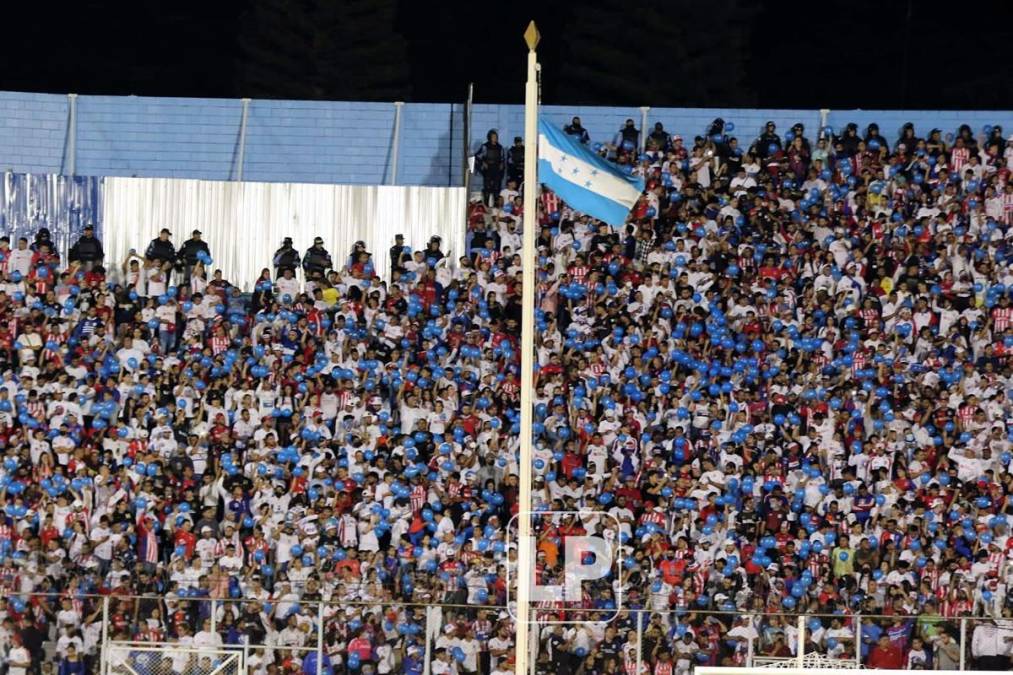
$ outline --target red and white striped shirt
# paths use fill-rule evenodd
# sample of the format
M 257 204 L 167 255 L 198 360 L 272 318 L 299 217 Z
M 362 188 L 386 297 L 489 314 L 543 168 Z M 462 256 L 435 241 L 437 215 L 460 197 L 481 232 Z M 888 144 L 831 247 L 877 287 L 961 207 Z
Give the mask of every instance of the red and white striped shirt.
M 867 364 L 868 360 L 866 356 L 863 352 L 856 352 L 853 356 L 852 374 L 856 374 L 858 370 L 864 369 Z
M 993 330 L 996 332 L 1003 332 L 1013 321 L 1013 307 L 997 307 L 992 310 L 993 326 Z
M 956 173 L 965 164 L 969 161 L 970 151 L 966 148 L 953 148 L 951 152 L 951 170 Z
M 974 406 L 966 405 L 968 406 L 963 406 L 958 409 L 957 416 L 960 423 L 965 424 L 970 423 L 978 409 Z
M 514 379 L 507 379 L 500 386 L 501 391 L 510 399 L 516 399 L 519 392 L 519 385 Z
M 970 613 L 972 605 L 970 601 L 964 600 L 951 600 L 947 599 L 942 604 L 941 608 L 943 616 L 948 617 L 952 617 L 966 615 Z
M 410 501 L 413 513 L 417 513 L 421 511 L 426 503 L 427 491 L 422 485 L 415 485 L 412 491 Z
M 942 572 L 937 568 L 931 570 L 926 570 L 921 573 L 921 580 L 924 582 L 928 582 L 930 588 L 935 592 L 939 590 L 939 580 Z
M 4 590 L 11 591 L 19 587 L 19 580 L 18 569 L 11 565 L 0 566 L 0 590 Z
M 1003 211 L 1002 221 L 1007 225 L 1013 225 L 1013 192 L 1007 192 L 1001 195 L 1001 200 Z
M 988 557 L 990 574 L 998 574 L 1001 567 L 1006 557 L 1005 552 L 1001 552 L 990 553 Z
M 654 510 L 644 513 L 641 517 L 640 522 L 643 524 L 647 524 L 652 523 L 658 525 L 665 525 L 665 520 L 664 515 Z
M 879 314 L 877 310 L 873 308 L 865 308 L 860 311 L 860 315 L 864 322 L 867 328 L 875 327 L 879 328 Z
M 554 213 L 559 211 L 561 207 L 561 199 L 554 193 L 545 189 L 541 195 L 542 204 L 546 214 Z
M 568 273 L 572 276 L 572 283 L 583 284 L 590 269 L 586 266 L 574 265 L 568 269 Z
M 228 337 L 224 335 L 215 335 L 209 340 L 213 355 L 216 356 L 227 351 L 230 341 Z

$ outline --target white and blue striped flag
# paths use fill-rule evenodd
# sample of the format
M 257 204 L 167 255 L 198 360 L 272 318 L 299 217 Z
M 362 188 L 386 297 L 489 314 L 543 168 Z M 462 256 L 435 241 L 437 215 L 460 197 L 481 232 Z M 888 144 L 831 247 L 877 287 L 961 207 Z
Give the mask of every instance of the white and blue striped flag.
M 621 169 L 598 156 L 578 140 L 549 124 L 544 119 L 539 119 L 538 168 L 539 182 L 549 187 L 570 207 L 616 227 L 622 226 L 644 189 L 644 182 L 641 178 L 626 174 Z

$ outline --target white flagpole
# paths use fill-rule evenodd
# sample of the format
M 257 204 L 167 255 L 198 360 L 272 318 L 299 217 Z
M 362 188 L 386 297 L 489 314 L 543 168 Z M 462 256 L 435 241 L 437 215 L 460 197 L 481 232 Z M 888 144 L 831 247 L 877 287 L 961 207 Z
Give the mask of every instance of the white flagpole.
M 533 20 L 523 34 L 529 50 L 525 102 L 525 157 L 522 254 L 523 285 L 522 290 L 520 430 L 518 517 L 518 545 L 515 662 L 515 675 L 529 675 L 530 586 L 533 566 L 532 539 L 530 529 L 532 467 L 534 335 L 535 263 L 535 239 L 537 227 L 537 198 L 538 192 L 537 165 L 538 67 L 536 50 L 540 37 Z

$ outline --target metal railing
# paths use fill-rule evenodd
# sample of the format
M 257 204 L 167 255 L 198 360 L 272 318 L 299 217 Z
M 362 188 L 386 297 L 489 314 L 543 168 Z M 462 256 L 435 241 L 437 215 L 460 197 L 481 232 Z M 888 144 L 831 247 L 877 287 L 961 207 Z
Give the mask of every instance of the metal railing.
M 505 607 L 494 604 L 423 604 L 387 601 L 303 601 L 297 597 L 277 599 L 274 603 L 248 598 L 215 598 L 191 594 L 162 596 L 76 595 L 72 600 L 82 617 L 75 626 L 94 636 L 97 622 L 100 636 L 84 646 L 92 660 L 91 672 L 107 675 L 105 652 L 135 645 L 151 647 L 185 644 L 187 649 L 229 650 L 239 652 L 247 670 L 251 655 L 302 660 L 315 653 L 317 675 L 323 675 L 328 666 L 352 671 L 382 659 L 399 667 L 407 657 L 419 660 L 423 675 L 429 675 L 434 654 L 448 625 L 463 634 L 463 626 L 483 625 L 488 634 L 475 637 L 488 639 L 503 621 L 512 633 L 516 628 Z M 609 625 L 615 627 L 623 645 L 620 656 L 637 672 L 657 659 L 661 646 L 672 649 L 676 672 L 690 672 L 694 667 L 733 664 L 748 667 L 785 663 L 798 668 L 817 661 L 839 667 L 866 668 L 884 664 L 891 645 L 905 644 L 904 659 L 914 658 L 913 666 L 941 670 L 981 669 L 980 657 L 988 658 L 991 644 L 1003 655 L 1013 643 L 1013 618 L 818 614 L 676 610 L 660 611 L 637 608 L 568 611 L 565 617 L 576 635 L 570 659 L 606 654 L 602 634 Z M 52 594 L 9 597 L 0 616 L 46 623 L 49 616 L 55 619 L 64 595 Z M 543 657 L 552 627 L 538 613 L 533 627 L 531 675 L 545 671 Z M 349 659 L 349 647 L 364 628 L 373 638 L 367 658 Z M 51 644 L 61 636 L 50 630 L 50 648 L 42 659 L 58 662 L 61 656 Z M 252 618 L 262 623 L 262 631 L 249 631 L 244 623 Z M 477 658 L 488 668 L 486 645 Z M 572 620 L 591 611 L 595 621 Z M 474 656 L 451 649 L 454 658 Z M 680 640 L 694 648 L 678 649 Z M 166 630 L 162 633 L 156 610 Z M 886 648 L 877 643 L 886 636 Z

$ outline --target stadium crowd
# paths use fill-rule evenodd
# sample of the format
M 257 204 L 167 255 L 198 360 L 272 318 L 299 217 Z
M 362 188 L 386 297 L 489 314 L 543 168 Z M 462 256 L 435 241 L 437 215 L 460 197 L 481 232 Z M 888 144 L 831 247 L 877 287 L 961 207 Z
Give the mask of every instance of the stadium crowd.
M 539 518 L 536 575 L 541 584 L 560 581 L 565 537 L 598 534 L 613 544 L 622 572 L 585 585 L 580 605 L 538 604 L 539 617 L 580 622 L 540 628 L 537 671 L 579 675 L 674 675 L 699 664 L 743 665 L 749 655 L 788 657 L 800 648 L 877 667 L 956 668 L 961 660 L 959 618 L 974 617 L 965 635 L 969 666 L 1002 669 L 1013 652 L 1010 385 L 1013 348 L 1013 141 L 998 128 L 917 134 L 910 124 L 888 139 L 876 128 L 764 130 L 740 144 L 732 123 L 717 120 L 695 140 L 668 135 L 660 122 L 643 139 L 631 121 L 603 144 L 575 118 L 565 130 L 646 180 L 645 193 L 620 231 L 595 222 L 544 191 L 538 204 L 534 499 L 539 510 L 582 512 Z M 197 230 L 178 249 L 167 229 L 141 254 L 111 262 L 90 229 L 61 261 L 44 229 L 32 241 L 0 239 L 0 599 L 0 650 L 9 675 L 94 673 L 104 625 L 110 640 L 249 648 L 250 673 L 316 672 L 316 640 L 323 640 L 325 672 L 401 673 L 449 675 L 511 672 L 515 627 L 507 612 L 507 570 L 515 560 L 506 525 L 517 509 L 521 206 L 516 163 L 491 134 L 478 163 L 488 183 L 469 208 L 467 250 L 454 257 L 437 238 L 413 252 L 400 237 L 389 251 L 391 277 L 380 279 L 364 243 L 332 257 L 321 238 L 302 254 L 286 240 L 248 294 L 222 275 Z M 203 672 L 182 652 L 151 675 Z

